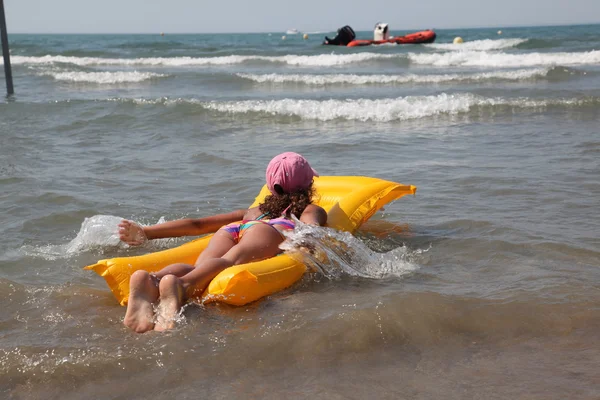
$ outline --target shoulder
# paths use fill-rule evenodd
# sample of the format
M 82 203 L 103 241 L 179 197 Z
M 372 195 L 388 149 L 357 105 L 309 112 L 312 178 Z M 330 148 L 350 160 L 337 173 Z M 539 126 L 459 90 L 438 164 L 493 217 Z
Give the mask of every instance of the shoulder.
M 302 214 L 300 220 L 306 223 L 320 225 L 322 226 L 326 224 L 327 220 L 327 212 L 321 207 L 317 205 L 313 204 L 309 204 L 305 209 Z
M 325 212 L 325 210 L 321 207 L 315 204 L 311 204 L 307 205 L 304 211 L 305 212 L 321 212 L 319 211 Z

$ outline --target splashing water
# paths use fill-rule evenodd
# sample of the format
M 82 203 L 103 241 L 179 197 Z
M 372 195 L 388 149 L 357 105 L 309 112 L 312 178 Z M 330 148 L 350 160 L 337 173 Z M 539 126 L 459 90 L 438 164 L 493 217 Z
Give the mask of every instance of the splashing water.
M 117 228 L 118 224 L 121 222 L 122 218 L 108 215 L 96 215 L 85 219 L 76 237 L 64 247 L 67 254 L 78 253 L 86 249 L 95 248 L 117 247 L 121 246 L 125 248 L 125 244 L 120 241 Z
M 96 215 L 85 219 L 76 237 L 69 243 L 65 246 L 66 254 L 73 254 L 89 250 L 98 249 L 105 250 L 111 248 L 129 248 L 130 246 L 120 241 L 117 225 L 125 218 L 108 215 Z M 168 247 L 174 240 L 170 238 L 148 241 L 142 246 L 158 249 Z M 155 224 L 165 223 L 165 219 L 162 216 Z M 142 227 L 147 225 L 137 222 Z
M 377 253 L 368 248 L 362 241 L 347 232 L 343 232 L 328 228 L 305 224 L 297 220 L 294 232 L 284 232 L 287 238 L 279 247 L 293 258 L 304 263 L 311 269 L 332 280 L 339 279 L 345 275 L 376 279 L 384 279 L 390 277 L 399 277 L 415 271 L 418 267 L 412 260 L 416 255 L 421 254 L 424 250 L 409 250 L 403 246 L 386 253 Z
M 66 244 L 56 245 L 33 246 L 27 245 L 23 246 L 21 251 L 30 256 L 43 258 L 49 260 L 55 260 L 61 258 L 68 258 L 83 252 L 92 251 L 100 251 L 126 249 L 132 247 L 120 241 L 118 231 L 118 224 L 124 219 L 120 217 L 109 215 L 97 215 L 84 219 L 80 229 L 75 238 Z M 171 243 L 173 239 L 157 239 L 143 245 L 144 247 L 157 249 L 168 247 Z M 165 222 L 162 216 L 157 223 Z

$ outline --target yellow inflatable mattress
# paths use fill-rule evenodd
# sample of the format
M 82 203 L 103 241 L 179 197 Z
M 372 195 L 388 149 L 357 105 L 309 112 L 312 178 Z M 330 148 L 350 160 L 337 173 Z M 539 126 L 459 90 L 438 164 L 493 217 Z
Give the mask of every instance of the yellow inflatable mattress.
M 416 186 L 404 185 L 371 177 L 349 176 L 324 176 L 315 178 L 316 197 L 314 202 L 324 208 L 328 213 L 328 227 L 339 230 L 353 232 L 372 216 L 382 206 L 405 195 L 416 193 Z M 202 302 L 218 301 L 234 305 L 244 305 L 290 286 L 299 280 L 306 271 L 305 265 L 284 254 L 265 260 L 231 267 L 224 270 L 213 279 L 203 294 Z M 200 253 L 204 250 L 213 234 L 211 234 L 170 249 L 138 256 L 99 260 L 96 264 L 84 267 L 102 276 L 121 305 L 126 305 L 129 293 L 129 279 L 133 272 L 140 269 L 152 272 L 157 271 L 170 264 L 180 262 L 193 265 Z M 251 207 L 258 206 L 269 193 L 265 184 Z

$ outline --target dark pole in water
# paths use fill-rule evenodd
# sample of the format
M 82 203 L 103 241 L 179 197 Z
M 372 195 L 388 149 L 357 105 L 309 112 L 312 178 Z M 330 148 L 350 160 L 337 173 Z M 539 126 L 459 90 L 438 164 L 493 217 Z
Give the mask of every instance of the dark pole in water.
M 0 0 L 0 32 L 2 48 L 3 55 L 4 61 L 4 67 L 6 80 L 7 94 L 11 96 L 14 92 L 13 86 L 9 52 L 8 38 L 6 24 L 4 7 L 3 0 Z

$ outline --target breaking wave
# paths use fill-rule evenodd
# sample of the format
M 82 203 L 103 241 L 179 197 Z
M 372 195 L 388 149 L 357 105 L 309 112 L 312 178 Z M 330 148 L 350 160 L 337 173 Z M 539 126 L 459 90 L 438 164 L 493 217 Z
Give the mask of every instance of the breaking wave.
M 491 67 L 520 67 L 570 65 L 579 65 L 600 64 L 600 50 L 592 50 L 594 51 L 570 53 L 542 53 L 512 54 L 481 51 L 467 51 L 451 52 L 432 54 L 425 54 L 409 53 L 408 56 L 411 62 L 419 64 L 448 67 L 446 66 L 468 66 Z
M 85 67 L 90 66 L 121 66 L 174 67 L 208 66 L 231 65 L 256 62 L 276 63 L 293 66 L 306 67 L 329 67 L 349 65 L 365 62 L 394 59 L 399 60 L 409 60 L 413 63 L 436 66 L 468 66 L 505 67 L 510 68 L 521 67 L 567 65 L 600 64 L 600 50 L 594 50 L 586 52 L 572 52 L 512 54 L 483 49 L 483 44 L 479 44 L 477 49 L 471 49 L 467 47 L 461 47 L 459 51 L 450 51 L 431 53 L 416 53 L 382 54 L 368 52 L 348 54 L 290 55 L 276 56 L 246 55 L 235 55 L 212 57 L 175 57 L 169 58 L 161 57 L 128 59 L 124 58 L 77 57 L 69 56 L 56 56 L 48 55 L 39 57 L 25 56 L 13 56 L 11 62 L 16 65 L 45 65 L 68 64 Z
M 176 67 L 232 65 L 258 61 L 285 64 L 295 66 L 336 66 L 380 59 L 405 58 L 405 56 L 370 53 L 359 53 L 355 54 L 337 54 L 303 55 L 268 56 L 250 55 L 235 55 L 212 57 L 175 57 L 169 58 L 161 57 L 128 59 L 117 58 L 80 57 L 47 55 L 42 57 L 20 56 L 11 57 L 11 63 L 17 65 L 41 65 L 70 64 L 80 66 L 145 66 L 150 67 L 163 66 Z
M 41 75 L 50 76 L 56 80 L 61 81 L 79 83 L 108 84 L 131 83 L 137 83 L 158 78 L 166 77 L 168 75 L 149 72 L 140 72 L 136 71 L 126 72 L 54 72 L 50 71 L 41 73 Z
M 577 106 L 598 104 L 600 100 L 593 97 L 581 99 L 568 99 L 488 98 L 472 94 L 447 94 L 443 93 L 435 96 L 411 96 L 385 99 L 315 100 L 299 100 L 293 99 L 271 100 L 258 100 L 223 102 L 197 102 L 204 108 L 221 112 L 232 113 L 266 113 L 271 115 L 294 116 L 304 119 L 326 121 L 338 119 L 385 122 L 423 118 L 437 115 L 466 113 L 473 109 L 489 107 L 507 107 L 521 109 L 530 109 L 543 108 L 551 106 Z
M 524 69 L 505 71 L 482 72 L 469 74 L 465 73 L 461 74 L 438 74 L 420 75 L 414 74 L 392 75 L 385 75 L 381 74 L 373 75 L 343 74 L 256 74 L 239 73 L 235 75 L 259 83 L 298 83 L 319 86 L 340 84 L 357 85 L 380 84 L 437 83 L 466 82 L 477 82 L 493 80 L 519 81 L 535 78 L 542 78 L 548 75 L 550 68 L 538 68 L 534 69 Z
M 455 51 L 462 51 L 466 50 L 475 51 L 485 51 L 498 50 L 516 47 L 528 41 L 528 39 L 515 38 L 511 39 L 503 39 L 495 40 L 489 39 L 469 41 L 460 44 L 448 43 L 436 43 L 424 45 L 428 47 L 440 50 Z

